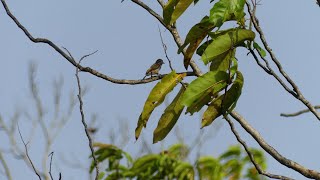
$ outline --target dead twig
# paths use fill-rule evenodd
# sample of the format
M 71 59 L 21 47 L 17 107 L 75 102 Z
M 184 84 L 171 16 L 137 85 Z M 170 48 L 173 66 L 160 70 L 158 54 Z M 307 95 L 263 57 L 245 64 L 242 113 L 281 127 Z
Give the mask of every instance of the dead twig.
M 76 73 L 75 75 L 77 80 L 78 88 L 78 99 L 80 104 L 79 107 L 81 116 L 81 120 L 85 130 L 85 132 L 89 142 L 89 146 L 91 151 L 91 155 L 93 159 L 95 168 L 96 169 L 96 173 L 95 180 L 98 180 L 99 175 L 99 171 L 98 162 L 94 154 L 93 144 L 92 139 L 89 132 L 87 124 L 85 120 L 85 117 L 83 109 L 82 92 L 79 75 L 79 68 L 76 68 Z M 79 64 L 80 64 L 82 60 L 96 53 L 97 51 L 94 52 L 86 55 L 85 55 L 79 60 Z M 68 52 L 72 58 L 71 54 L 68 50 Z
M 287 117 L 292 117 L 300 115 L 306 113 L 310 112 L 310 109 L 303 109 L 305 110 L 301 110 L 293 113 L 281 113 L 280 116 Z M 320 109 L 320 105 L 317 105 L 313 107 L 316 109 Z
M 29 155 L 28 150 L 27 144 L 29 143 L 25 143 L 25 142 L 22 136 L 19 126 L 19 124 L 17 124 L 18 131 L 22 142 L 23 142 L 25 149 L 25 153 L 34 171 L 37 176 L 38 176 L 39 180 L 41 180 L 41 177 L 39 173 L 38 172 L 38 171 L 34 165 Z

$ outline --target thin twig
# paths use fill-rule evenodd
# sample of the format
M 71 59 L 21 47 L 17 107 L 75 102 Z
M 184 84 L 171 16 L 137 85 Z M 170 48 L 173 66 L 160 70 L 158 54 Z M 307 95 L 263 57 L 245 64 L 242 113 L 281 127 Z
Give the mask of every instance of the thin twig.
M 230 127 L 232 132 L 235 136 L 237 140 L 243 147 L 247 153 L 250 160 L 259 174 L 266 176 L 270 178 L 277 179 L 288 180 L 292 180 L 294 179 L 285 176 L 272 174 L 267 172 L 263 170 L 260 166 L 255 160 L 253 155 L 250 151 L 249 148 L 244 140 L 243 141 L 239 134 L 236 130 L 233 123 L 229 117 L 225 115 L 224 118 L 228 123 Z
M 19 126 L 18 122 L 17 125 L 17 126 L 20 137 L 24 145 L 25 149 L 25 153 L 34 171 L 37 176 L 38 176 L 39 180 L 41 180 L 41 176 L 39 174 L 32 161 L 30 157 L 29 156 L 27 144 L 29 143 L 25 143 L 25 142 L 22 136 Z
M 139 0 L 130 0 L 135 3 L 144 9 L 150 14 L 156 18 L 171 34 L 173 37 L 178 47 L 181 47 L 183 43 L 181 38 L 178 32 L 176 27 L 175 26 L 167 25 L 164 23 L 163 18 L 148 6 L 146 4 Z M 197 65 L 194 61 L 195 60 L 191 60 L 190 63 L 191 68 L 192 68 L 194 73 L 196 76 L 200 76 L 203 74 L 199 67 Z M 182 53 L 185 54 L 185 50 L 183 50 Z M 161 1 L 160 2 L 161 4 Z
M 169 64 L 169 66 L 172 72 L 174 70 L 172 66 L 171 61 L 168 56 L 167 51 L 167 47 L 163 40 L 162 34 L 160 28 L 158 24 L 158 28 L 159 32 L 162 45 L 164 52 Z
M 51 172 L 52 164 L 52 160 L 54 152 L 51 152 L 48 156 L 48 157 L 51 156 L 50 162 L 49 173 L 51 180 L 53 180 L 52 171 Z
M 292 169 L 299 173 L 308 178 L 316 179 L 320 179 L 320 173 L 314 170 L 308 169 L 294 161 L 290 160 L 283 156 L 263 139 L 263 138 L 259 133 L 259 132 L 252 127 L 242 116 L 235 111 L 233 111 L 229 114 L 251 135 L 262 148 L 276 160 L 280 163 L 287 167 Z
M 278 70 L 281 74 L 291 86 L 292 86 L 293 90 L 289 91 L 281 84 L 285 89 L 297 99 L 301 101 L 315 116 L 319 121 L 320 119 L 320 114 L 312 105 L 303 95 L 296 84 L 295 83 L 284 70 L 281 64 L 272 51 L 267 42 L 264 34 L 260 26 L 259 27 L 259 23 L 258 19 L 255 14 L 256 2 L 252 2 L 254 6 L 254 10 L 252 12 L 250 4 L 247 0 L 246 3 L 251 20 L 255 28 L 258 33 L 263 44 L 265 49 L 266 49 L 271 58 L 271 59 L 277 67 Z M 294 91 L 296 93 L 291 93 Z
M 280 116 L 287 117 L 292 117 L 300 115 L 305 113 L 310 112 L 310 109 L 303 109 L 305 110 L 301 110 L 293 113 L 281 113 Z M 316 109 L 320 109 L 320 105 L 317 105 L 313 107 Z
M 83 109 L 82 92 L 79 75 L 79 68 L 76 68 L 76 73 L 75 75 L 77 80 L 78 88 L 78 97 L 80 105 L 79 106 L 81 117 L 82 123 L 84 127 L 85 131 L 87 137 L 89 142 L 89 146 L 91 151 L 91 155 L 93 159 L 95 168 L 96 169 L 96 173 L 95 180 L 98 180 L 99 175 L 99 171 L 98 162 L 94 154 L 93 143 L 92 144 L 92 139 L 90 135 L 90 131 L 89 133 L 88 128 L 86 121 L 85 122 L 85 117 Z M 79 65 L 83 59 L 91 55 L 92 55 L 98 51 L 96 51 L 94 52 L 84 56 L 79 60 Z M 69 51 L 70 55 L 72 54 Z

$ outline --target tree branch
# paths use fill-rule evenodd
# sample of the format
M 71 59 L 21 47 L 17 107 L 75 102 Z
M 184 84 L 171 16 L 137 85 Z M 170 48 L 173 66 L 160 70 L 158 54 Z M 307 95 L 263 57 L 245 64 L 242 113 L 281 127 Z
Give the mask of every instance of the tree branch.
M 38 176 L 39 180 L 41 180 L 41 176 L 39 174 L 32 161 L 30 157 L 29 156 L 28 150 L 27 143 L 26 144 L 21 134 L 21 133 L 18 123 L 17 125 L 19 134 L 22 141 L 24 145 L 25 149 L 25 153 L 34 171 L 37 176 Z
M 272 51 L 267 42 L 263 32 L 259 25 L 257 17 L 256 18 L 255 13 L 256 3 L 253 2 L 254 8 L 252 12 L 250 4 L 247 0 L 246 3 L 251 20 L 256 30 L 257 31 L 264 46 L 270 56 L 272 61 L 274 62 L 278 69 L 281 74 L 292 87 L 293 89 L 293 91 L 289 90 L 289 92 L 284 85 L 280 83 L 285 89 L 297 99 L 299 100 L 315 115 L 318 120 L 320 120 L 320 114 L 312 105 L 303 95 L 296 84 L 295 83 L 284 70 L 281 64 Z
M 76 68 L 76 73 L 75 75 L 77 80 L 78 88 L 78 97 L 80 105 L 79 106 L 80 111 L 81 115 L 81 120 L 85 130 L 85 132 L 89 142 L 89 146 L 91 151 L 91 155 L 93 159 L 95 168 L 96 169 L 96 173 L 95 180 L 98 180 L 99 175 L 99 171 L 98 162 L 94 154 L 94 152 L 92 140 L 90 134 L 88 130 L 88 128 L 87 124 L 85 120 L 85 117 L 83 109 L 82 92 L 79 75 L 79 70 L 80 69 Z M 83 59 L 95 53 L 96 51 L 95 52 L 84 56 L 79 60 L 79 65 Z M 73 58 L 70 53 L 69 54 L 71 58 Z
M 259 132 L 254 129 L 242 116 L 235 111 L 232 111 L 230 114 L 235 120 L 239 122 L 242 127 L 249 133 L 264 150 L 280 163 L 287 167 L 292 169 L 298 172 L 304 176 L 308 178 L 316 179 L 320 179 L 320 173 L 314 170 L 311 170 L 306 168 L 299 164 L 298 163 L 286 158 L 280 154 L 280 153 L 267 143 L 259 133 Z
M 0 152 L 0 160 L 5 172 L 6 176 L 8 180 L 12 180 L 12 176 L 11 175 L 10 170 L 3 156 L 2 152 Z
M 292 117 L 300 115 L 305 113 L 310 112 L 310 109 L 303 109 L 305 110 L 301 110 L 293 113 L 281 113 L 280 116 L 287 117 Z M 320 109 L 320 105 L 317 105 L 313 107 L 316 109 Z
M 224 116 L 224 117 L 228 123 L 231 129 L 231 130 L 235 136 L 237 140 L 243 147 L 247 153 L 250 159 L 250 160 L 258 172 L 260 174 L 266 176 L 270 178 L 277 179 L 288 180 L 292 180 L 294 179 L 285 176 L 272 174 L 267 172 L 262 169 L 261 169 L 260 165 L 256 162 L 253 155 L 250 151 L 249 148 L 244 140 L 242 140 L 239 134 L 236 130 L 233 123 L 229 117 L 228 116 Z
M 45 38 L 35 38 L 18 20 L 11 12 L 9 9 L 5 0 L 1 0 L 3 6 L 7 14 L 14 22 L 25 34 L 32 42 L 37 43 L 43 43 L 48 45 L 54 49 L 56 51 L 74 66 L 78 68 L 80 71 L 87 72 L 95 76 L 103 79 L 116 84 L 127 84 L 131 85 L 140 84 L 145 84 L 151 82 L 156 81 L 162 78 L 166 74 L 155 77 L 145 79 L 137 80 L 116 79 L 99 72 L 89 67 L 84 67 L 79 64 L 71 57 L 54 43 L 51 41 Z M 196 74 L 188 72 L 187 71 L 187 76 L 193 76 Z

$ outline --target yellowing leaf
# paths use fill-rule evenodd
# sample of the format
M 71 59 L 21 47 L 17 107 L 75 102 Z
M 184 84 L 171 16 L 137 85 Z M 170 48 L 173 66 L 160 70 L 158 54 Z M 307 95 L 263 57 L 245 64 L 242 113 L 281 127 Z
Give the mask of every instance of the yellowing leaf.
M 169 24 L 173 24 L 183 13 L 188 7 L 192 4 L 193 0 L 169 0 L 167 4 L 165 5 L 163 13 L 164 18 L 164 22 L 168 25 Z
M 204 127 L 210 125 L 216 118 L 225 113 L 230 111 L 234 108 L 237 101 L 241 94 L 242 89 L 243 85 L 243 77 L 241 73 L 242 72 L 237 71 L 237 75 L 236 79 L 231 87 L 226 93 L 221 95 L 217 98 L 213 100 L 206 110 L 203 115 L 202 122 L 202 127 Z
M 180 82 L 186 75 L 185 73 L 181 74 L 176 74 L 174 70 L 171 73 L 167 75 L 159 82 L 156 85 L 152 90 L 149 95 L 146 101 L 142 112 L 139 118 L 135 132 L 135 136 L 137 140 L 140 135 L 141 131 L 143 127 L 146 127 L 147 122 L 150 116 L 154 109 L 162 103 L 168 93 L 172 91 L 176 84 Z
M 163 140 L 168 134 L 172 129 L 176 123 L 181 114 L 181 113 L 184 108 L 184 107 L 181 103 L 181 96 L 184 92 L 185 91 L 185 87 L 182 86 L 179 92 L 171 103 L 165 110 L 160 119 L 158 123 L 158 125 L 154 131 L 153 138 L 153 143 L 157 143 L 159 141 Z

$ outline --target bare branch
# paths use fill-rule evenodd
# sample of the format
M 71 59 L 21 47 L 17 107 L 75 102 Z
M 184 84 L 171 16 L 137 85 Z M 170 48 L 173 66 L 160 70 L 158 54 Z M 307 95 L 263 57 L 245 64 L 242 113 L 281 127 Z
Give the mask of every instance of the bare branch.
M 172 71 L 174 70 L 172 66 L 171 61 L 168 56 L 167 51 L 167 47 L 163 40 L 162 34 L 159 25 L 158 28 L 159 32 L 162 45 L 165 55 L 169 63 L 169 66 Z
M 21 133 L 18 123 L 17 125 L 19 134 L 22 141 L 24 145 L 25 149 L 25 153 L 34 171 L 37 176 L 38 176 L 39 180 L 41 180 L 41 176 L 39 174 L 32 161 L 30 157 L 29 158 L 27 143 L 26 144 L 21 134 Z
M 49 173 L 50 175 L 51 180 L 54 180 L 52 174 L 52 161 L 54 152 L 52 152 L 48 155 L 51 156 L 50 161 Z
M 300 115 L 305 113 L 310 112 L 310 109 L 303 109 L 305 110 L 301 110 L 293 113 L 281 113 L 280 116 L 287 117 L 292 117 Z M 320 109 L 320 105 L 317 105 L 313 107 L 316 109 Z
M 1 0 L 2 4 L 5 9 L 7 14 L 14 22 L 25 34 L 32 42 L 37 43 L 43 43 L 48 45 L 54 49 L 56 51 L 74 66 L 80 70 L 80 71 L 87 72 L 95 76 L 103 79 L 116 84 L 130 84 L 128 85 L 144 84 L 155 81 L 159 80 L 159 79 L 163 78 L 164 75 L 160 75 L 156 77 L 149 78 L 140 80 L 136 80 L 118 79 L 113 78 L 95 70 L 89 67 L 84 67 L 79 64 L 70 56 L 60 48 L 54 43 L 51 41 L 45 38 L 36 38 L 32 36 L 32 35 L 18 20 L 11 12 L 8 7 L 5 0 Z M 187 76 L 193 76 L 196 74 L 187 72 Z
M 320 114 L 312 105 L 303 95 L 296 84 L 295 83 L 284 70 L 281 64 L 272 51 L 267 42 L 263 32 L 259 25 L 259 22 L 256 16 L 255 15 L 255 9 L 257 4 L 254 2 L 253 1 L 254 8 L 252 12 L 250 4 L 247 0 L 246 3 L 251 20 L 256 30 L 259 34 L 261 40 L 265 48 L 270 56 L 272 61 L 274 62 L 277 67 L 277 68 L 281 74 L 292 87 L 294 91 L 286 89 L 286 85 L 285 87 L 282 83 L 281 85 L 291 94 L 297 99 L 301 101 L 316 117 L 319 121 L 320 119 Z
M 283 156 L 263 139 L 263 138 L 259 133 L 259 132 L 252 127 L 242 116 L 235 111 L 232 111 L 230 114 L 235 120 L 239 122 L 242 127 L 249 133 L 264 150 L 280 163 L 287 167 L 292 169 L 298 172 L 304 176 L 308 178 L 316 179 L 320 179 L 320 173 L 314 170 L 312 170 L 308 169 L 301 165 L 296 162 L 286 158 Z
M 98 162 L 94 154 L 94 148 L 93 150 L 92 140 L 88 128 L 87 124 L 85 120 L 85 117 L 83 109 L 82 92 L 79 75 L 79 70 L 80 69 L 76 68 L 76 73 L 75 75 L 77 80 L 78 88 L 78 99 L 80 104 L 79 106 L 81 117 L 82 123 L 84 127 L 85 131 L 87 137 L 89 142 L 89 146 L 91 151 L 91 155 L 93 159 L 95 168 L 96 169 L 96 173 L 95 180 L 98 180 L 99 175 L 99 171 Z M 79 61 L 79 65 L 83 59 L 95 53 L 96 52 L 83 56 Z
M 5 174 L 8 180 L 12 180 L 12 176 L 11 175 L 10 170 L 6 162 L 6 161 L 3 156 L 2 151 L 0 151 L 0 160 L 5 172 Z
M 260 165 L 256 162 L 253 155 L 250 151 L 249 148 L 244 140 L 243 141 L 239 134 L 236 130 L 233 123 L 229 117 L 228 116 L 224 116 L 224 117 L 228 123 L 230 127 L 232 132 L 235 136 L 237 140 L 243 147 L 247 153 L 250 159 L 250 160 L 258 172 L 260 174 L 266 176 L 270 178 L 277 179 L 288 180 L 292 180 L 294 179 L 285 176 L 272 174 L 267 172 L 262 169 L 261 169 Z

